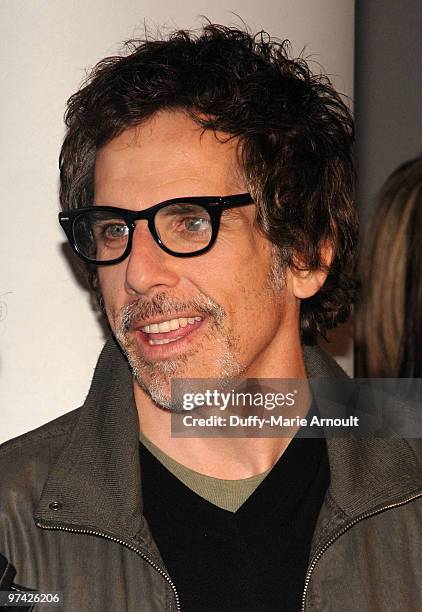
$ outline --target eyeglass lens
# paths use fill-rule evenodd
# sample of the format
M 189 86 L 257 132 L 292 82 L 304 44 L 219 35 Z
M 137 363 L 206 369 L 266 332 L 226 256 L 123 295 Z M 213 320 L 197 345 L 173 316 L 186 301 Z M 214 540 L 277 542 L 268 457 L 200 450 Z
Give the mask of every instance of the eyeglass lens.
M 202 205 L 187 203 L 175 203 L 162 208 L 155 214 L 155 229 L 161 241 L 169 250 L 179 254 L 197 252 L 208 246 L 212 238 L 212 222 L 208 212 Z M 79 252 L 93 261 L 111 261 L 120 257 L 126 249 L 129 237 L 129 229 L 123 217 L 113 212 L 98 211 L 86 211 L 76 218 L 73 227 L 74 241 Z

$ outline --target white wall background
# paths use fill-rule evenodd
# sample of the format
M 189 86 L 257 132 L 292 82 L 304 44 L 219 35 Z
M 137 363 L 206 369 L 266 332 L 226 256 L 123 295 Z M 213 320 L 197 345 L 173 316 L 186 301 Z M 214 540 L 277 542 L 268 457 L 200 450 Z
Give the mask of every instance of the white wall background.
M 0 442 L 31 429 L 81 404 L 85 397 L 103 338 L 102 332 L 86 292 L 77 283 L 62 252 L 64 239 L 57 221 L 58 154 L 64 130 L 62 119 L 67 98 L 77 89 L 88 68 L 104 56 L 116 53 L 124 40 L 133 36 L 142 36 L 145 20 L 152 32 L 158 24 L 169 29 L 199 27 L 201 14 L 218 23 L 239 25 L 238 13 L 253 31 L 265 29 L 273 35 L 291 40 L 295 52 L 299 53 L 303 48 L 331 74 L 338 89 L 348 94 L 352 94 L 354 0 L 195 0 L 186 0 L 181 4 L 164 0 L 0 0 L 0 65 L 1 83 L 0 110 L 1 126 L 0 191 Z

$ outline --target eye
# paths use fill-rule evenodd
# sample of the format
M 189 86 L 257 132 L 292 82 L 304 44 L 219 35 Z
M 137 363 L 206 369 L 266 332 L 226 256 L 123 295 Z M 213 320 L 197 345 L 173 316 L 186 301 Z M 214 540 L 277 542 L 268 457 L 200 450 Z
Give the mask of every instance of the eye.
M 102 242 L 112 242 L 120 240 L 126 240 L 129 233 L 129 229 L 123 220 L 117 219 L 98 218 L 98 215 L 97 218 L 93 218 L 91 222 L 94 234 L 96 240 Z
M 102 228 L 102 233 L 105 238 L 110 239 L 117 239 L 126 238 L 129 232 L 128 228 L 126 224 L 118 223 L 111 223 L 105 224 Z
M 185 229 L 191 232 L 195 232 L 206 231 L 210 228 L 210 219 L 205 217 L 194 217 L 190 216 L 182 218 L 182 222 Z

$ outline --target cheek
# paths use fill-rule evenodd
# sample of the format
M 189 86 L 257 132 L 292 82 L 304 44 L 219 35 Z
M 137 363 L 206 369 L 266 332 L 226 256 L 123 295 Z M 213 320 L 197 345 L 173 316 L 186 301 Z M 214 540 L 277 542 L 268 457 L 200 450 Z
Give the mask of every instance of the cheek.
M 116 266 L 101 268 L 98 272 L 98 277 L 99 287 L 103 296 L 107 310 L 113 312 L 121 307 L 125 304 L 124 291 L 125 274 L 120 264 Z
M 276 310 L 273 305 L 274 299 L 278 299 L 273 292 L 270 292 L 270 262 L 265 258 L 260 257 L 255 254 L 250 254 L 248 258 L 240 257 L 234 257 L 232 252 L 231 257 L 225 258 L 213 269 L 207 267 L 206 275 L 202 274 L 200 289 L 218 302 L 225 310 L 230 321 L 235 322 L 236 326 L 262 328 L 262 319 L 267 313 L 275 317 Z M 278 298 L 282 292 L 278 291 Z

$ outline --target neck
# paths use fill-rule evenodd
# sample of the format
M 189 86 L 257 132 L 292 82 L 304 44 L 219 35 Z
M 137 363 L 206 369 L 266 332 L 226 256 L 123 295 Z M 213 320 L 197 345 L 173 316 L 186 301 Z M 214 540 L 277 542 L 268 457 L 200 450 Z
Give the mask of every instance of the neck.
M 226 479 L 244 479 L 261 473 L 272 467 L 283 453 L 300 426 L 289 428 L 288 437 L 262 437 L 258 438 L 244 437 L 211 437 L 192 438 L 171 437 L 171 412 L 158 407 L 138 384 L 134 380 L 134 394 L 138 412 L 140 429 L 145 436 L 165 453 L 175 460 L 191 469 L 212 477 Z M 295 342 L 275 343 L 282 349 L 276 354 L 269 351 L 267 355 L 263 355 L 242 375 L 242 379 L 254 378 L 293 379 L 301 379 L 301 397 L 299 402 L 295 404 L 293 416 L 306 417 L 310 403 L 310 393 L 308 388 L 301 344 L 298 337 Z

